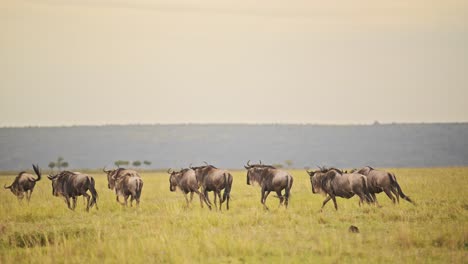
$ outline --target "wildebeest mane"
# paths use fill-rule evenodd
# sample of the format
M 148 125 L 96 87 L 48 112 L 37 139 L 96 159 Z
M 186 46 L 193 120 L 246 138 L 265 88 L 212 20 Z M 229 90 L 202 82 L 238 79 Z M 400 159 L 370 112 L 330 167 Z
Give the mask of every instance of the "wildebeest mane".
M 212 165 L 208 164 L 209 165 L 204 165 L 195 167 L 191 167 L 189 168 L 195 170 L 200 169 L 204 169 L 208 167 L 210 168 L 217 169 L 218 169 L 218 168 Z

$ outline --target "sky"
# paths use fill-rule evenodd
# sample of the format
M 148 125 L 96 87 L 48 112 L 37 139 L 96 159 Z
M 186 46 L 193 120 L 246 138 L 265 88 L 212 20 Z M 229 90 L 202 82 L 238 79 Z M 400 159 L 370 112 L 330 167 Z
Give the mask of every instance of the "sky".
M 468 1 L 374 1 L 370 0 L 348 1 L 255 1 L 173 0 L 169 1 L 127 0 L 2 0 L 0 6 L 0 126 L 38 126 L 175 123 L 287 123 L 348 124 L 404 122 L 468 122 Z

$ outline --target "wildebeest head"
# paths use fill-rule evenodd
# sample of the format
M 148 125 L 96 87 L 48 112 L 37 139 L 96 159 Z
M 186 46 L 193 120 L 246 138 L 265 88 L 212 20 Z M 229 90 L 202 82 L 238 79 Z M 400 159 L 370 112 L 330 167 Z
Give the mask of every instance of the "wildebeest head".
M 322 187 L 322 182 L 325 174 L 328 170 L 327 169 L 323 167 L 324 168 L 319 167 L 319 170 L 311 171 L 307 171 L 310 177 L 311 187 L 312 187 L 312 191 L 315 195 L 315 193 L 323 192 Z
M 14 195 L 20 197 L 18 198 L 23 198 L 24 195 L 23 194 L 17 187 L 17 183 L 16 185 L 14 181 L 10 186 L 8 186 L 4 185 L 5 190 L 6 189 L 10 189 L 10 190 Z
M 333 179 L 336 175 L 340 175 L 344 173 L 339 169 L 335 168 L 319 167 L 319 170 L 313 171 L 307 171 L 308 175 L 309 174 L 313 193 L 322 193 L 326 194 L 324 188 L 329 188 L 325 186 L 330 183 L 328 182 Z
M 174 171 L 170 169 L 168 169 L 167 173 L 170 174 L 169 180 L 170 186 L 170 191 L 172 192 L 176 191 L 177 181 L 176 177 L 177 177 L 178 172 Z
M 58 178 L 59 178 L 59 174 L 54 174 L 56 175 L 50 175 L 49 174 L 48 179 L 51 180 L 52 188 L 52 194 L 55 196 L 59 196 L 58 187 L 59 183 Z
M 316 177 L 315 178 L 316 173 L 322 173 L 319 171 L 310 171 L 306 170 L 306 171 L 310 177 L 311 186 L 312 188 L 312 192 L 315 193 L 317 192 L 316 189 L 318 186 L 317 187 L 318 181 Z
M 108 183 L 108 187 L 109 189 L 113 189 L 115 186 L 115 182 L 112 178 L 113 174 L 115 174 L 116 170 L 106 170 L 106 168 L 103 168 L 103 173 L 104 171 L 107 175 Z

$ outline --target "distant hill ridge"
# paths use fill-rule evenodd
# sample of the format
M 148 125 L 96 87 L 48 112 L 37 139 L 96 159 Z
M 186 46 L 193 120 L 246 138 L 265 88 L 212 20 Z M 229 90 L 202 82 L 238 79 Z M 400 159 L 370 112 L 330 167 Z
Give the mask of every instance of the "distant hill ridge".
M 192 163 L 196 165 L 207 161 L 220 167 L 233 168 L 241 168 L 247 160 L 257 161 L 261 159 L 264 163 L 283 163 L 287 160 L 292 160 L 292 167 L 300 168 L 318 165 L 331 165 L 341 167 L 357 167 L 367 165 L 384 167 L 468 166 L 468 123 L 439 123 L 437 124 L 387 124 L 365 125 L 320 125 L 298 124 L 291 125 L 277 124 L 188 124 L 166 125 L 116 125 L 94 126 L 44 127 L 0 128 L 0 170 L 18 170 L 28 168 L 35 162 L 44 167 L 59 156 L 63 156 L 70 164 L 70 168 L 99 168 L 105 166 L 112 166 L 115 160 L 148 160 L 152 162 L 151 168 L 185 167 Z

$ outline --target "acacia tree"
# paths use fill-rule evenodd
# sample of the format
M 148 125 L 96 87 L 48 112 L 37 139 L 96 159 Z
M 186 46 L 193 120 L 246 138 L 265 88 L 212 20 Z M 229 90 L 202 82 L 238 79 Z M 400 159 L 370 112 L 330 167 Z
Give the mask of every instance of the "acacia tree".
M 119 167 L 122 166 L 127 166 L 129 165 L 129 161 L 119 160 L 118 160 L 114 162 L 115 166 Z
M 52 171 L 55 167 L 55 162 L 50 162 L 48 165 L 48 166 Z
M 151 162 L 146 160 L 143 162 L 146 166 L 149 166 L 153 163 Z
M 55 162 L 50 162 L 48 166 L 49 166 L 52 170 L 55 166 L 60 172 L 61 168 L 67 168 L 69 165 L 70 164 L 66 161 L 65 161 L 63 157 L 59 156 Z
M 131 164 L 135 167 L 139 167 L 141 164 L 141 162 L 139 161 L 135 161 Z

